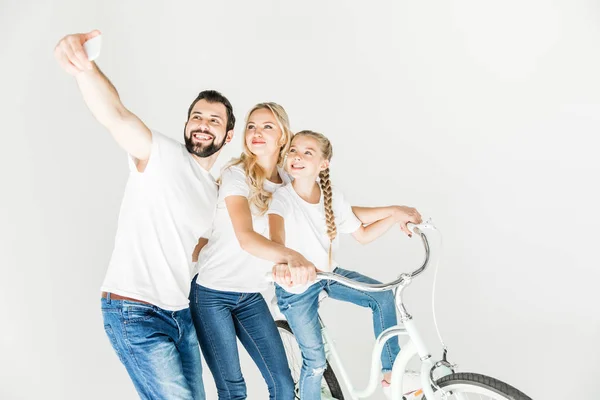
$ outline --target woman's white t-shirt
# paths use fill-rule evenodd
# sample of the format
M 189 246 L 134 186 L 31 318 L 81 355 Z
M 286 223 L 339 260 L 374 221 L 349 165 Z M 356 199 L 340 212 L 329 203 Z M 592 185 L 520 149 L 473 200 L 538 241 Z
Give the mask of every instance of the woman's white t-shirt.
M 250 194 L 250 190 L 243 167 L 238 164 L 227 168 L 222 172 L 217 207 L 213 224 L 207 243 L 200 253 L 197 265 L 198 271 L 197 283 L 214 290 L 249 293 L 259 292 L 267 289 L 269 284 L 265 277 L 268 271 L 272 269 L 274 263 L 254 256 L 242 249 L 235 234 L 234 228 L 226 206 L 225 199 L 230 196 L 242 196 L 248 198 Z M 257 211 L 252 209 L 253 230 L 269 239 L 268 215 L 258 215 Z M 265 190 L 272 192 L 290 181 L 289 177 L 282 168 L 277 170 L 284 184 L 277 184 L 266 180 L 263 186 Z
M 359 229 L 362 223 L 354 214 L 350 205 L 344 198 L 343 194 L 334 187 L 332 189 L 332 207 L 338 234 L 332 243 L 332 262 L 329 266 L 329 251 L 330 241 L 327 231 L 324 203 L 322 193 L 319 203 L 315 204 L 308 203 L 299 196 L 294 189 L 292 183 L 278 189 L 274 194 L 267 214 L 273 214 L 280 215 L 285 221 L 285 246 L 300 253 L 320 270 L 330 272 L 339 265 L 335 260 L 335 255 L 339 245 L 339 233 L 352 233 Z M 310 285 L 302 285 L 284 289 L 293 293 L 302 293 Z

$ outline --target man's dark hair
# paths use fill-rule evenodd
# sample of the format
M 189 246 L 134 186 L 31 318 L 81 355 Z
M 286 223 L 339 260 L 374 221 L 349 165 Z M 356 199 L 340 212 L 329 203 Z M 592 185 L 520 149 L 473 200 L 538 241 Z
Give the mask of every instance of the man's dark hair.
M 189 119 L 193 108 L 197 102 L 203 99 L 210 103 L 220 103 L 224 105 L 226 109 L 227 115 L 226 128 L 226 132 L 234 129 L 235 123 L 235 117 L 233 113 L 233 109 L 231 103 L 227 98 L 217 91 L 213 90 L 205 90 L 200 92 L 196 99 L 192 103 L 189 108 L 188 113 L 188 121 Z

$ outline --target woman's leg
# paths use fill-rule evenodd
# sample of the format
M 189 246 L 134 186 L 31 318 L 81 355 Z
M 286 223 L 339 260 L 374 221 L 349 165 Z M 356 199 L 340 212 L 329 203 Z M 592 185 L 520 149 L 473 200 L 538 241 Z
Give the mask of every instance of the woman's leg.
M 326 285 L 325 288 L 331 298 L 353 303 L 365 307 L 371 308 L 373 315 L 373 325 L 376 338 L 386 329 L 397 324 L 396 310 L 393 293 L 391 291 L 381 292 L 366 292 L 350 288 L 344 285 L 334 282 Z M 390 372 L 394 361 L 400 349 L 399 348 L 397 337 L 394 337 L 386 342 L 381 357 L 383 374 Z M 381 283 L 373 279 L 365 276 L 353 271 L 349 271 L 338 267 L 333 271 L 336 273 L 357 281 L 368 283 Z
M 300 378 L 300 399 L 305 400 L 321 400 L 321 383 L 323 374 L 327 364 L 320 326 L 318 318 L 318 297 L 323 287 L 323 283 L 319 282 L 312 285 L 303 294 L 290 294 L 277 285 L 276 290 L 279 308 L 286 318 L 293 332 L 301 350 L 303 361 Z
M 237 335 L 261 372 L 268 386 L 270 400 L 291 400 L 295 399 L 294 384 L 288 364 L 282 341 L 269 309 L 264 299 L 260 293 L 242 293 L 239 302 L 232 312 Z
M 235 306 L 241 293 L 217 291 L 197 285 L 195 279 L 192 283 L 190 298 L 190 309 L 192 313 L 192 317 L 202 352 L 210 369 L 216 384 L 219 399 L 223 400 L 246 399 L 246 385 L 241 370 L 237 345 L 236 331 L 231 311 Z

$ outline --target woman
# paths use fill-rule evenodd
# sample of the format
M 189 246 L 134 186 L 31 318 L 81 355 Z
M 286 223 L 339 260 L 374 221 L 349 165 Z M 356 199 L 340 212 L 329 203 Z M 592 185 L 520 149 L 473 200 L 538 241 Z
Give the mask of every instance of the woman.
M 282 168 L 284 157 L 290 145 L 291 135 L 288 116 L 282 107 L 274 103 L 261 103 L 252 108 L 246 119 L 243 154 L 222 171 L 218 203 L 210 239 L 200 252 L 198 263 L 199 272 L 192 284 L 190 302 L 193 319 L 202 351 L 216 383 L 219 399 L 246 399 L 246 387 L 240 366 L 236 337 L 240 340 L 260 370 L 268 386 L 270 398 L 279 400 L 294 399 L 294 385 L 287 362 L 284 348 L 268 307 L 260 292 L 268 287 L 265 276 L 275 263 L 287 263 L 295 272 L 296 278 L 305 281 L 315 276 L 315 267 L 298 253 L 268 239 L 268 221 L 266 215 L 272 192 L 290 180 Z

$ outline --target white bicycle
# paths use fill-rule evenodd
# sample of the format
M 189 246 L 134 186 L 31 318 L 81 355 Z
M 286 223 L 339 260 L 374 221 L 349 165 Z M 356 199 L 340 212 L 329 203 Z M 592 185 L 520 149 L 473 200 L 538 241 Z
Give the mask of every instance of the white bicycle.
M 393 282 L 382 284 L 369 284 L 358 282 L 333 273 L 317 273 L 317 279 L 335 281 L 356 289 L 373 292 L 393 290 L 400 324 L 389 328 L 380 334 L 373 348 L 369 383 L 366 388 L 359 390 L 353 386 L 331 337 L 322 319 L 319 317 L 326 353 L 327 367 L 324 373 L 322 385 L 322 399 L 345 399 L 340 382 L 346 387 L 349 398 L 353 400 L 368 398 L 375 392 L 379 384 L 380 364 L 380 355 L 387 340 L 396 336 L 408 336 L 408 342 L 402 346 L 392 368 L 391 395 L 392 400 L 404 400 L 402 388 L 408 362 L 415 356 L 419 356 L 421 367 L 419 373 L 422 393 L 414 391 L 411 398 L 421 399 L 460 400 L 476 399 L 511 400 L 533 400 L 515 388 L 497 379 L 479 374 L 455 372 L 455 365 L 450 364 L 446 358 L 447 350 L 444 345 L 443 360 L 434 361 L 415 325 L 413 318 L 407 311 L 403 303 L 402 296 L 404 290 L 414 278 L 422 273 L 432 261 L 430 242 L 436 229 L 430 221 L 423 224 L 410 226 L 411 231 L 421 238 L 425 251 L 425 259 L 421 267 L 410 274 L 403 274 Z M 290 326 L 276 307 L 276 298 L 272 303 L 275 307 L 273 311 L 280 334 L 283 341 L 290 369 L 297 388 L 302 364 L 302 358 L 300 350 Z M 330 366 L 331 361 L 335 366 L 335 370 Z

